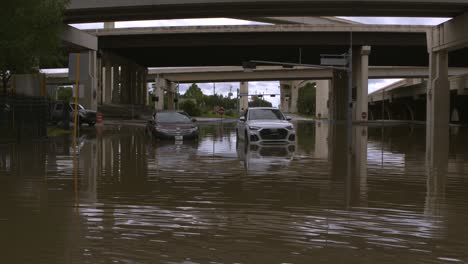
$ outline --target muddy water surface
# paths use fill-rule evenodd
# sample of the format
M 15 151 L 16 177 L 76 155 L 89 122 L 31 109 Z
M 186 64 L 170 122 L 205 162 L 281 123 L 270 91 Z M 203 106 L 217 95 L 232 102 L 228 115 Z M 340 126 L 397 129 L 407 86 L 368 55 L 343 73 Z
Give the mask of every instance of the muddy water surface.
M 75 172 L 72 139 L 67 136 L 54 138 L 46 142 L 0 145 L 0 263 L 321 263 L 462 263 L 468 260 L 468 130 L 452 127 L 449 139 L 441 139 L 449 148 L 447 155 L 436 155 L 437 159 L 426 159 L 425 127 L 410 127 L 406 126 L 354 128 L 352 148 L 348 148 L 342 128 L 332 128 L 326 123 L 295 123 L 298 135 L 296 144 L 276 147 L 250 146 L 236 141 L 234 125 L 202 125 L 199 142 L 155 142 L 148 138 L 140 128 L 116 127 L 84 131 L 79 141 L 79 153 Z

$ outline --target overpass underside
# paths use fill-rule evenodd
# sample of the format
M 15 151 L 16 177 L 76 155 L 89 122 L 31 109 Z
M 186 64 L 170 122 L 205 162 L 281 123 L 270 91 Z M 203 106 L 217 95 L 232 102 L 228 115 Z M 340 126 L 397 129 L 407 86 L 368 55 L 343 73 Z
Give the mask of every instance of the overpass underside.
M 369 32 L 365 32 L 366 28 L 329 26 L 325 27 L 294 25 L 282 26 L 258 26 L 208 27 L 198 32 L 192 28 L 182 28 L 177 30 L 166 28 L 155 30 L 119 30 L 110 32 L 105 30 L 98 31 L 100 49 L 114 53 L 127 58 L 141 65 L 148 67 L 185 67 L 208 66 L 241 66 L 244 61 L 257 60 L 314 64 L 320 64 L 320 54 L 342 54 L 348 51 L 352 41 L 352 46 L 356 48 L 367 45 L 372 46 L 372 54 L 369 58 L 369 66 L 428 66 L 427 44 L 426 31 L 430 29 L 426 27 L 409 27 L 407 32 L 394 32 L 385 30 L 380 27 L 369 27 Z M 468 49 L 462 49 L 450 55 L 450 67 L 468 67 L 468 62 L 462 58 L 468 56 Z M 354 30 L 361 30 L 352 33 L 352 38 L 350 32 Z
M 379 121 L 390 120 L 415 121 L 427 122 L 427 96 L 423 95 L 421 96 L 410 96 L 400 97 L 396 99 L 392 98 L 388 98 L 377 102 L 373 102 L 369 103 L 369 120 Z M 450 123 L 455 124 L 468 124 L 468 95 L 462 94 L 458 94 L 457 91 L 450 91 L 449 118 Z
M 389 16 L 412 17 L 418 16 L 423 17 L 454 17 L 468 10 L 468 2 L 461 0 L 430 1 L 406 0 L 408 1 L 395 0 L 301 0 L 286 1 L 276 0 L 252 1 L 237 0 L 221 1 L 197 0 L 198 1 L 182 0 L 165 1 L 161 0 L 105 1 L 81 0 L 72 0 L 66 12 L 65 19 L 67 23 L 78 23 L 104 21 L 120 21 L 155 19 L 198 18 L 221 17 L 239 17 L 239 15 L 248 17 L 283 16 Z

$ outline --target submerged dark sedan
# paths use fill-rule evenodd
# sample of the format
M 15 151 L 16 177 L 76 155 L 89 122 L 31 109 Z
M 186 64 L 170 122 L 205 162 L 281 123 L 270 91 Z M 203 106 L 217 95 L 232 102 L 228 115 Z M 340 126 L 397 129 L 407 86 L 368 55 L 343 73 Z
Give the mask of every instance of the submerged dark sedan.
M 153 119 L 148 121 L 147 126 L 147 132 L 151 134 L 154 138 L 161 139 L 172 139 L 179 140 L 198 139 L 198 128 L 195 123 L 196 119 L 191 119 L 186 115 L 182 114 L 178 112 L 158 112 L 153 117 Z

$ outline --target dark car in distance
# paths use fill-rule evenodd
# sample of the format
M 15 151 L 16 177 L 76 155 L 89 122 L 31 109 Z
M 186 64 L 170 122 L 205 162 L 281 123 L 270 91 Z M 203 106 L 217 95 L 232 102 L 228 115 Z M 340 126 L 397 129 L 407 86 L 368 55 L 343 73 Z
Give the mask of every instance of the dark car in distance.
M 198 139 L 198 127 L 195 119 L 190 119 L 188 116 L 178 112 L 172 111 L 166 111 L 164 112 L 158 112 L 154 115 L 152 120 L 148 120 L 146 128 L 147 133 L 148 133 L 157 139 L 166 139 L 185 140 L 189 140 Z
M 56 122 L 64 121 L 64 111 L 68 112 L 69 121 L 73 122 L 74 118 L 75 104 L 61 101 L 54 102 L 50 106 L 50 118 L 53 123 L 58 123 Z M 86 109 L 80 104 L 77 104 L 78 113 L 77 118 L 78 116 L 78 124 L 80 125 L 85 123 L 90 126 L 94 126 L 97 121 L 97 112 L 92 110 Z

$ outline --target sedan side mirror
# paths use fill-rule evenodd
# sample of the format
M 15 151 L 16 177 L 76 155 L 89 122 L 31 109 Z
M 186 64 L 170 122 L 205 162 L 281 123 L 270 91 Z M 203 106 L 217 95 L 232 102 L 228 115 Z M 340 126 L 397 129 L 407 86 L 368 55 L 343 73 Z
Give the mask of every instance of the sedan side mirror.
M 197 119 L 196 118 L 192 118 L 191 121 L 193 122 L 197 122 Z
M 245 122 L 245 120 L 246 120 L 244 116 L 241 116 L 239 119 L 240 121 Z
M 286 120 L 289 121 L 293 120 L 292 119 L 292 117 L 288 116 L 286 116 Z

